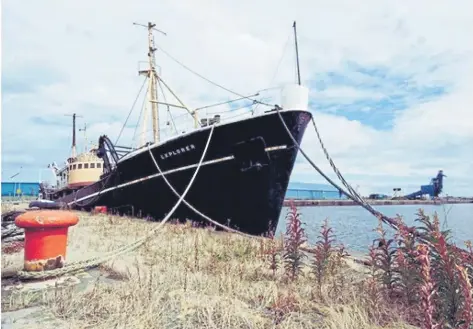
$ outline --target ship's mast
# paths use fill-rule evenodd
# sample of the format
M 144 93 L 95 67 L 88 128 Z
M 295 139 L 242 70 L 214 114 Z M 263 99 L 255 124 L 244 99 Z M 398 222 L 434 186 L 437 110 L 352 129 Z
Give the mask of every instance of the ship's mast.
M 155 28 L 156 24 L 150 22 L 146 25 L 135 23 L 132 24 L 143 26 L 148 29 L 148 69 L 139 71 L 139 75 L 145 75 L 148 79 L 148 88 L 147 92 L 148 104 L 150 105 L 152 114 L 153 142 L 156 143 L 160 141 L 159 122 L 158 101 L 157 84 L 159 79 L 156 70 L 155 51 L 157 50 L 154 46 L 154 42 L 153 29 L 165 35 L 165 33 Z M 147 120 L 146 109 L 143 115 L 142 130 L 142 145 L 145 144 Z
M 294 21 L 293 24 L 294 33 L 295 47 L 296 56 L 297 74 L 298 84 L 301 85 L 300 69 L 299 64 L 299 56 L 298 49 L 297 34 L 296 25 L 296 21 Z
M 73 120 L 72 143 L 71 151 L 71 155 L 72 157 L 76 157 L 76 118 L 79 117 L 83 117 L 75 114 L 77 113 L 73 113 L 72 115 L 68 114 L 65 114 L 65 116 L 72 116 Z
M 147 77 L 148 81 L 147 98 L 148 102 L 145 103 L 145 108 L 143 112 L 142 124 L 141 143 L 143 147 L 146 143 L 147 123 L 147 108 L 150 104 L 152 110 L 153 130 L 153 134 L 154 144 L 160 141 L 159 117 L 158 104 L 164 105 L 168 107 L 169 112 L 169 106 L 184 109 L 194 118 L 194 127 L 196 128 L 200 125 L 198 119 L 196 110 L 190 110 L 174 92 L 162 78 L 163 77 L 157 75 L 156 66 L 155 53 L 158 48 L 155 48 L 153 30 L 165 35 L 166 33 L 154 27 L 157 25 L 149 21 L 148 24 L 133 23 L 134 25 L 138 25 L 147 28 L 148 32 L 148 68 L 144 70 L 139 70 L 139 75 L 143 75 Z M 165 87 L 178 102 L 180 105 L 168 103 L 165 98 L 163 103 L 158 101 L 158 87 L 163 87 Z M 161 88 L 163 95 L 165 91 Z

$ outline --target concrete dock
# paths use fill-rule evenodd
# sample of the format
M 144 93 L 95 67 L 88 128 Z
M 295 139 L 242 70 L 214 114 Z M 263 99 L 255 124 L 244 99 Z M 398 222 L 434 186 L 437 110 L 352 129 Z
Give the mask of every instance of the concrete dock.
M 371 205 L 431 205 L 454 204 L 458 204 L 473 203 L 473 198 L 444 198 L 446 199 L 426 200 L 382 200 L 364 199 Z M 354 206 L 358 204 L 351 200 L 292 200 L 293 201 L 296 206 Z M 287 199 L 284 202 L 284 206 L 289 206 L 291 201 L 291 200 Z

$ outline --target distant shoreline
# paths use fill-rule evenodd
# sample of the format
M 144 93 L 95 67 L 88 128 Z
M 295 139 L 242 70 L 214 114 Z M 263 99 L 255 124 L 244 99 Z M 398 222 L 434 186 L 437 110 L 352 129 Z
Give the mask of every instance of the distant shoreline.
M 376 205 L 380 206 L 385 205 L 432 205 L 455 204 L 473 204 L 473 198 L 467 198 L 463 199 L 451 198 L 453 199 L 425 200 L 374 200 L 366 199 L 367 203 L 371 205 Z M 296 206 L 355 206 L 358 204 L 351 200 L 293 200 L 285 199 L 284 202 L 284 206 L 289 206 L 292 200 Z

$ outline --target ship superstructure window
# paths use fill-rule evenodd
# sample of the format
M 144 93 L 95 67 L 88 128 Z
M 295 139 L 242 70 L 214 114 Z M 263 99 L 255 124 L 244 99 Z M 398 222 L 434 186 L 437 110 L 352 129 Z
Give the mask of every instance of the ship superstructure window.
M 101 163 L 97 163 L 97 168 L 101 168 Z
M 74 164 L 73 166 L 72 164 L 72 169 L 75 170 L 76 170 L 76 164 Z
M 88 169 L 89 165 L 90 164 L 86 163 L 84 165 L 84 169 Z
M 78 169 L 82 169 L 82 164 L 78 164 Z
M 90 166 L 90 168 L 95 168 L 95 163 L 91 163 Z

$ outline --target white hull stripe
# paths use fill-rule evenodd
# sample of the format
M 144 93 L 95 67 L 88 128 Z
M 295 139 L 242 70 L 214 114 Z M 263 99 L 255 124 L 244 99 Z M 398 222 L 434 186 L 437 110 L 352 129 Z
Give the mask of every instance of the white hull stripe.
M 161 173 L 157 173 L 152 175 L 147 176 L 128 182 L 112 187 L 103 190 L 86 196 L 70 202 L 69 201 L 68 206 L 73 204 L 96 196 L 102 194 L 131 185 L 151 179 L 161 176 Z M 166 175 L 181 171 L 186 170 L 197 167 L 199 164 L 192 164 L 163 172 L 164 175 Z M 235 156 L 231 155 L 233 156 L 229 156 L 203 162 L 202 166 L 218 163 L 226 161 L 233 160 Z M 279 146 L 268 147 L 264 151 L 269 152 L 288 148 L 287 145 L 283 145 Z

